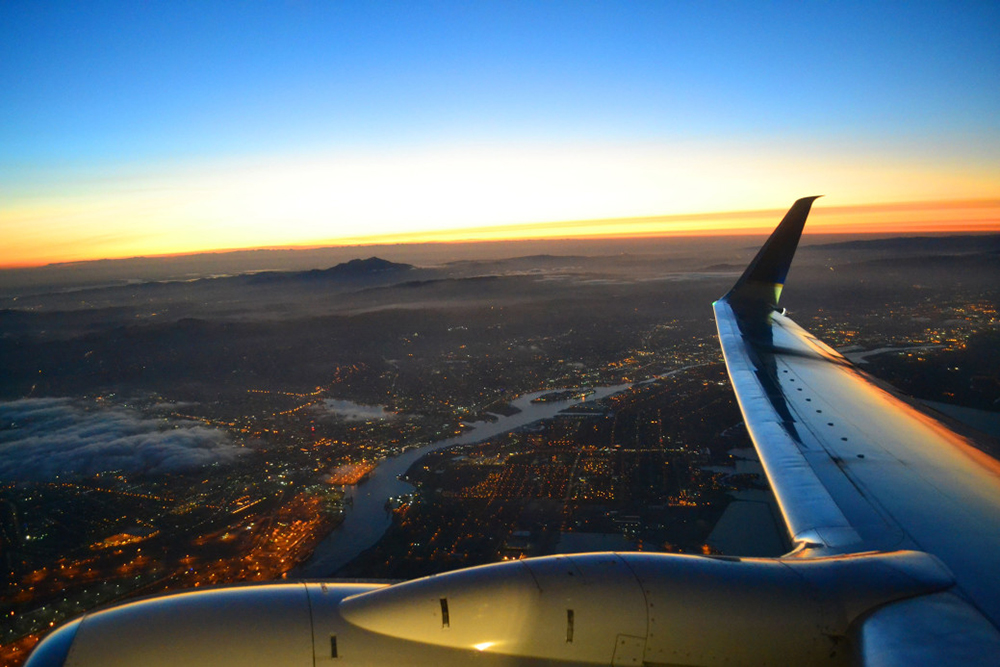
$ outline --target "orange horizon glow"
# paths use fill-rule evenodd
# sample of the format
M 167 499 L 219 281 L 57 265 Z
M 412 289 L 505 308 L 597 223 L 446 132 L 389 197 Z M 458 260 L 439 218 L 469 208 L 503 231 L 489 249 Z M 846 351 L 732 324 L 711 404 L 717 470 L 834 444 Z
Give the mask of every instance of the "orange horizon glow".
M 496 241 L 621 238 L 667 238 L 674 237 L 770 234 L 788 209 L 763 209 L 759 210 L 564 221 L 477 227 L 342 239 L 334 245 L 343 246 L 397 243 L 456 242 L 483 242 Z M 807 234 L 963 233 L 980 232 L 1000 232 L 1000 199 L 855 205 L 825 208 L 813 207 L 806 229 Z M 941 219 L 942 211 L 954 211 L 954 217 Z
M 198 254 L 273 249 L 304 249 L 384 245 L 442 243 L 478 243 L 527 240 L 661 238 L 759 235 L 771 233 L 787 209 L 761 209 L 755 210 L 525 223 L 369 235 L 332 239 L 318 239 L 314 242 L 223 247 L 190 243 L 185 249 L 169 252 L 125 252 L 115 255 L 63 251 L 60 258 L 51 256 L 22 261 L 13 260 L 0 264 L 1 269 L 33 268 L 48 265 L 131 258 L 176 257 Z M 813 207 L 805 234 L 914 234 L 937 233 L 1000 233 L 1000 199 L 981 199 L 854 205 L 823 207 L 822 199 Z M 16 256 L 18 249 L 14 243 L 7 248 Z

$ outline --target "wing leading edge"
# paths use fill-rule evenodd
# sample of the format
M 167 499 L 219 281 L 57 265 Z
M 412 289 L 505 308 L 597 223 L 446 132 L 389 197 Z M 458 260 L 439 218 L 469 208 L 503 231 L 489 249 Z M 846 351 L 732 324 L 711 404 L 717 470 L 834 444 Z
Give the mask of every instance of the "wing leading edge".
M 747 426 L 779 504 L 798 557 L 903 549 L 922 551 L 937 556 L 953 573 L 957 582 L 954 595 L 987 618 L 995 635 L 1000 624 L 1000 580 L 995 571 L 1000 548 L 1000 464 L 901 396 L 855 368 L 838 353 L 798 326 L 778 308 L 779 295 L 814 197 L 798 200 L 732 290 L 714 304 L 719 336 L 727 368 Z

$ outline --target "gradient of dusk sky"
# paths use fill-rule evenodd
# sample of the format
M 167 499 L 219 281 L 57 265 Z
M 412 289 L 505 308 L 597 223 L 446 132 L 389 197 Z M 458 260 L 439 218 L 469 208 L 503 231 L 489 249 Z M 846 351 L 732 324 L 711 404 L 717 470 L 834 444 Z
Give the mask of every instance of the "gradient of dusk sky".
M 609 233 L 627 233 L 619 218 L 784 208 L 799 196 L 824 193 L 829 207 L 922 201 L 962 201 L 954 220 L 1000 227 L 1000 3 L 992 2 L 222 2 L 58 2 L 7 0 L 0 10 L 0 267 L 93 258 L 380 238 L 419 239 L 421 232 L 509 225 L 516 236 L 532 223 L 603 219 Z M 559 225 L 553 235 L 574 233 Z

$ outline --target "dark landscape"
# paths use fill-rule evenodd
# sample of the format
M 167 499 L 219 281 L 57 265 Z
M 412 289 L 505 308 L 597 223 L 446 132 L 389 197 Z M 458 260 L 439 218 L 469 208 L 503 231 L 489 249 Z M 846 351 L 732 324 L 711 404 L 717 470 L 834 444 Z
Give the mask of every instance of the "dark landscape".
M 514 413 L 513 399 L 537 391 L 559 400 L 595 387 L 624 386 L 608 398 L 584 401 L 555 416 L 488 439 L 434 451 L 419 459 L 405 475 L 413 491 L 384 505 L 391 522 L 382 539 L 341 568 L 315 576 L 398 580 L 507 558 L 600 549 L 777 555 L 786 547 L 722 363 L 710 305 L 732 285 L 755 251 L 756 237 L 718 240 L 535 242 L 401 248 L 271 251 L 220 257 L 211 272 L 201 257 L 53 267 L 0 274 L 0 641 L 3 660 L 17 660 L 51 626 L 95 606 L 174 589 L 296 577 L 320 543 L 351 517 L 369 474 L 385 461 Z M 1000 423 L 1000 235 L 850 240 L 805 238 L 781 300 L 796 321 L 880 379 L 996 437 Z M 725 516 L 737 512 L 758 529 L 753 539 L 736 534 Z

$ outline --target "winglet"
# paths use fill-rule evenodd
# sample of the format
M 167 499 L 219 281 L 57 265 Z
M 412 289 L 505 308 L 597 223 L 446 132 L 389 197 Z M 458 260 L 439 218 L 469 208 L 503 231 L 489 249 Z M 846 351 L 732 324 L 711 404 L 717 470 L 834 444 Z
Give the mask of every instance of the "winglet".
M 819 195 L 799 199 L 792 206 L 734 286 L 723 298 L 735 306 L 763 307 L 776 310 L 784 283 L 805 223 L 813 202 Z

